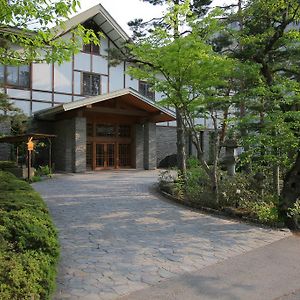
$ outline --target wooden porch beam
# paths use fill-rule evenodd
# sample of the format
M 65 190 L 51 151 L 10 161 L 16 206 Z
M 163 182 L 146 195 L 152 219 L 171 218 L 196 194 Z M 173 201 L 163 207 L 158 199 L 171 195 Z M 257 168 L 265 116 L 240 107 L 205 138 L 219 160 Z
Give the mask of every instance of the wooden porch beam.
M 84 111 L 85 112 L 95 112 L 111 114 L 124 115 L 133 116 L 137 116 L 146 117 L 150 115 L 148 114 L 150 113 L 139 110 L 127 110 L 115 108 L 99 107 L 93 107 L 89 108 L 85 108 Z

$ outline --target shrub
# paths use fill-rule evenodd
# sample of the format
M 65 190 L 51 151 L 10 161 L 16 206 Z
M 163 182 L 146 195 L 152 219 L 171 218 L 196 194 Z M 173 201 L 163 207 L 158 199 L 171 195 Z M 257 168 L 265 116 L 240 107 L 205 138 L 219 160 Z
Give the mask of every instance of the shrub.
M 16 163 L 13 161 L 0 161 L 0 170 L 7 170 L 5 169 L 16 167 Z
M 195 205 L 201 207 L 205 207 L 216 208 L 217 204 L 215 200 L 215 197 L 211 190 L 210 181 L 207 175 L 203 169 L 200 165 L 198 160 L 194 158 L 190 158 L 187 162 L 187 174 L 186 195 L 191 202 Z
M 245 208 L 251 212 L 252 217 L 257 219 L 262 223 L 272 225 L 274 225 L 280 222 L 279 214 L 277 205 L 274 203 L 270 202 L 268 203 L 263 201 L 261 202 L 256 202 L 246 201 L 243 203 L 241 203 L 241 208 Z
M 56 269 L 59 253 L 59 248 L 57 234 L 50 217 L 46 206 L 41 198 L 28 183 L 19 180 L 10 173 L 0 172 L 0 300 L 21 299 L 50 299 L 50 296 L 54 289 Z
M 52 176 L 52 172 L 51 168 L 47 165 L 43 166 L 39 166 L 37 170 L 36 171 L 36 175 L 39 176 L 46 176 L 50 177 Z
M 288 211 L 287 215 L 288 217 L 293 219 L 295 223 L 296 224 L 300 224 L 300 199 L 297 199 L 294 204 L 293 207 L 289 208 L 288 207 Z
M 251 202 L 255 202 L 260 200 L 260 196 L 257 191 L 253 188 L 252 179 L 249 175 L 238 173 L 234 177 L 223 174 L 219 183 L 220 199 L 220 207 L 239 207 L 241 202 L 249 201 Z

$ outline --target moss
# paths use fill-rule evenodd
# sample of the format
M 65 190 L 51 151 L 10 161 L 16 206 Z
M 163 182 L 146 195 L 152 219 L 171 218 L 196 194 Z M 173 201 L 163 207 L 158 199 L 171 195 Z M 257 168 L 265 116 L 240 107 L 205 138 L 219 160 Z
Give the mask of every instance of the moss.
M 0 299 L 4 300 L 13 299 L 50 299 L 50 296 L 54 289 L 55 283 L 56 270 L 59 254 L 59 247 L 57 233 L 55 228 L 49 215 L 47 207 L 37 192 L 27 183 L 18 179 L 11 174 L 0 171 Z

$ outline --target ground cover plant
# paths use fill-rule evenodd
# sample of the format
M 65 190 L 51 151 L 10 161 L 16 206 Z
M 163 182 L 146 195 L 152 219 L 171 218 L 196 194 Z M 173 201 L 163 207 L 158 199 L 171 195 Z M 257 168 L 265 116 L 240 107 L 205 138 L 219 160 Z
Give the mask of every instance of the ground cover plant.
M 18 179 L 13 175 L 6 172 L 0 171 L 0 300 L 37 299 L 50 299 L 50 296 L 54 289 L 55 283 L 56 268 L 59 255 L 59 246 L 57 233 L 50 217 L 47 207 L 37 192 L 26 182 Z
M 187 173 L 186 182 L 182 182 L 181 178 L 176 176 L 175 170 L 165 170 L 161 172 L 159 179 L 159 185 L 160 189 L 189 205 L 198 208 L 211 209 L 221 211 L 232 216 L 245 218 L 245 219 L 272 226 L 282 226 L 283 224 L 279 211 L 279 198 L 272 189 L 272 182 L 265 182 L 263 188 L 255 177 L 255 173 L 238 172 L 235 176 L 229 176 L 223 171 L 219 170 L 219 184 L 220 194 L 219 201 L 216 200 L 210 188 L 210 182 L 207 175 L 196 158 L 191 158 L 187 160 Z M 296 205 L 295 208 L 289 212 L 297 217 L 299 209 Z

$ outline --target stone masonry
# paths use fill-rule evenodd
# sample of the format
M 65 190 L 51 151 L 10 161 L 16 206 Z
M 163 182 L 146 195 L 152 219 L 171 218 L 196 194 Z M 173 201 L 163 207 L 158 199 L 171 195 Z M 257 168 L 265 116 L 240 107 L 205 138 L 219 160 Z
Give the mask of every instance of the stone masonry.
M 10 145 L 8 144 L 0 143 L 0 160 L 9 160 L 10 158 Z M 10 123 L 11 122 L 2 120 L 0 123 L 0 136 L 3 135 L 8 135 L 12 132 L 11 131 Z
M 157 145 L 156 136 L 157 138 L 156 131 L 156 124 L 154 123 L 145 123 L 144 128 L 144 168 L 147 170 L 151 170 L 155 169 L 157 165 L 156 152 Z
M 74 159 L 73 163 L 74 163 L 73 171 L 76 173 L 81 172 L 85 172 L 86 170 L 86 118 L 80 117 L 78 117 L 73 120 L 74 122 L 74 136 L 75 134 L 74 141 Z
M 138 169 L 143 169 L 144 167 L 144 132 L 143 125 L 141 124 L 136 124 L 134 128 L 135 130 L 135 168 Z
M 156 128 L 157 132 L 157 165 L 167 156 L 172 155 L 177 153 L 176 136 L 176 127 L 157 126 Z
M 54 156 L 55 166 L 56 170 L 68 172 L 86 172 L 86 118 L 75 118 L 73 119 L 68 119 L 55 122 L 55 131 L 54 133 L 58 136 L 54 140 Z

